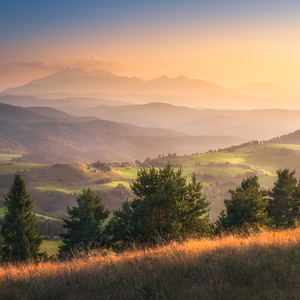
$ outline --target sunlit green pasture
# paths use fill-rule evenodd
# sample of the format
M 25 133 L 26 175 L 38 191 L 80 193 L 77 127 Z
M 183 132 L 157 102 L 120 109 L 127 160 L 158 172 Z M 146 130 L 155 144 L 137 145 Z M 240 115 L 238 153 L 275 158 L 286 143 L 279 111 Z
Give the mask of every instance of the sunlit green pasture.
M 129 189 L 130 188 L 130 184 L 128 182 L 124 181 L 111 181 L 113 182 L 102 184 L 103 185 L 98 185 L 98 189 L 109 190 L 113 189 L 114 188 L 119 184 L 121 184 L 125 186 L 125 187 Z
M 125 179 L 132 179 L 136 178 L 137 171 L 139 170 L 139 167 L 131 166 L 127 167 L 119 167 L 115 170 Z
M 243 158 L 238 156 L 234 153 L 217 152 L 213 152 L 211 153 L 207 153 L 196 155 L 183 156 L 172 158 L 164 158 L 164 161 L 170 161 L 171 163 L 175 163 L 180 164 L 184 167 L 186 166 L 195 165 L 196 163 L 197 162 L 203 164 L 207 164 L 211 162 L 220 163 L 230 162 L 231 163 L 236 164 L 240 163 L 241 164 L 245 163 L 244 159 Z
M 64 190 L 64 188 L 61 188 L 59 187 L 57 182 L 49 181 L 35 181 L 33 182 L 28 182 L 26 185 L 28 190 L 37 189 L 42 190 L 46 190 L 50 191 L 62 189 Z
M 0 207 L 0 218 L 3 218 L 5 213 L 6 209 L 5 207 Z
M 257 168 L 263 169 L 273 174 L 276 174 L 276 170 L 281 169 L 288 168 L 292 170 L 295 169 L 300 171 L 300 145 L 270 144 L 260 144 L 258 145 L 253 145 L 249 147 L 242 149 L 238 149 L 236 152 L 244 156 L 245 163 L 249 165 L 259 167 Z M 279 150 L 284 148 L 291 149 L 295 152 L 293 154 L 283 155 L 279 155 Z
M 0 154 L 0 161 L 11 161 L 13 157 L 14 158 L 20 157 L 23 155 L 13 154 Z
M 59 245 L 63 242 L 57 237 L 56 236 L 54 240 L 43 240 L 43 243 L 42 243 L 40 248 L 41 252 L 47 251 L 47 254 L 50 255 L 56 254 L 58 253 L 58 249 Z
M 26 172 L 35 170 L 36 169 L 44 168 L 44 167 L 48 165 L 35 164 L 23 163 L 11 162 L 9 163 L 4 162 L 0 163 L 0 174 L 6 173 L 9 174 L 19 172 L 23 172 L 25 169 L 26 171 Z
M 37 213 L 34 214 L 38 217 L 42 217 L 46 219 L 55 220 L 57 219 L 55 218 L 41 214 Z M 3 218 L 6 210 L 7 210 L 6 207 L 0 207 L 0 218 Z

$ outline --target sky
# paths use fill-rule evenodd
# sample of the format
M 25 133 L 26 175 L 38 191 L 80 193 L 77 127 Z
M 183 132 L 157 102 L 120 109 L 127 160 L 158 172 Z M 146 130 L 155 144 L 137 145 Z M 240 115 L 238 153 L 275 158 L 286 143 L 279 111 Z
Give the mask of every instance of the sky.
M 23 85 L 34 79 L 49 75 L 69 67 L 87 70 L 104 69 L 118 75 L 131 76 L 147 79 L 157 78 L 164 74 L 170 77 L 184 75 L 190 78 L 202 79 L 226 87 L 239 87 L 251 82 L 268 82 L 282 85 L 287 88 L 299 88 L 300 70 L 300 1 L 288 0 L 284 1 L 272 0 L 223 0 L 199 1 L 155 0 L 148 1 L 136 0 L 107 1 L 81 0 L 53 0 L 49 1 L 31 0 L 0 0 L 0 91 L 9 87 Z

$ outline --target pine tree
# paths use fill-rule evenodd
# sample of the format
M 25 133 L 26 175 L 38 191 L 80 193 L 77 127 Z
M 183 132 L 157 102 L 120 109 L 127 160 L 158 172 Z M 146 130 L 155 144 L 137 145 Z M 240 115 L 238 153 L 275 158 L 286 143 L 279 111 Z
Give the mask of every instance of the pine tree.
M 2 225 L 1 232 L 3 239 L 4 246 L 3 249 L 5 259 L 13 261 L 24 261 L 28 259 L 38 260 L 44 254 L 39 252 L 42 241 L 42 237 L 38 233 L 38 226 L 33 212 L 32 214 L 33 201 L 26 190 L 26 186 L 19 173 L 17 173 L 14 178 L 14 182 L 5 198 L 4 203 L 7 207 Z
M 299 206 L 298 194 L 297 189 L 298 189 L 297 180 L 295 177 L 295 170 L 291 172 L 287 169 L 282 170 L 277 171 L 278 178 L 269 194 L 270 197 L 268 210 L 271 217 L 272 217 L 273 225 L 277 227 L 282 227 L 284 228 L 288 227 L 293 226 L 296 217 L 298 216 Z
M 2 262 L 4 256 L 3 249 L 3 239 L 0 231 L 0 262 Z M 0 224 L 1 226 L 1 221 Z
M 168 162 L 165 168 L 157 170 L 153 167 L 148 170 L 144 168 L 138 171 L 136 181 L 130 185 L 135 197 L 131 202 L 125 202 L 122 207 L 122 210 L 115 211 L 114 215 L 109 224 L 108 229 L 114 236 L 112 241 L 121 241 L 127 245 L 134 241 L 138 243 L 154 243 L 159 239 L 175 238 L 183 235 L 196 233 L 204 235 L 208 233 L 209 229 L 208 207 L 209 203 L 202 196 L 202 184 L 198 182 L 193 174 L 192 183 L 188 183 L 186 177 L 182 176 L 182 169 L 175 171 Z
M 66 208 L 69 215 L 69 219 L 64 219 L 63 227 L 67 229 L 67 232 L 60 235 L 64 243 L 60 246 L 59 254 L 63 254 L 72 250 L 80 250 L 87 251 L 92 248 L 96 247 L 97 243 L 101 244 L 103 241 L 103 230 L 102 223 L 108 218 L 110 211 L 106 210 L 101 198 L 93 193 L 90 188 L 83 190 L 81 194 L 77 197 L 78 207 Z
M 267 212 L 268 201 L 266 196 L 268 191 L 260 189 L 257 176 L 253 176 L 247 178 L 242 181 L 241 186 L 237 187 L 236 190 L 228 190 L 231 195 L 231 199 L 224 199 L 225 209 L 221 213 L 219 218 L 217 222 L 217 232 L 224 230 L 252 228 L 256 228 L 263 227 L 269 224 L 269 220 Z

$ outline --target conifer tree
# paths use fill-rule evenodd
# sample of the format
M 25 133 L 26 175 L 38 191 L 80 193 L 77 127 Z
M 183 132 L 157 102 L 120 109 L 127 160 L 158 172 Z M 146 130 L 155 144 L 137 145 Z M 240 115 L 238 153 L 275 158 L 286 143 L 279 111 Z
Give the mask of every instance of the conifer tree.
M 90 188 L 83 190 L 81 194 L 77 197 L 78 207 L 66 208 L 69 215 L 69 219 L 64 219 L 63 227 L 67 229 L 67 232 L 60 235 L 64 243 L 60 246 L 60 254 L 74 250 L 80 250 L 87 251 L 95 247 L 97 243 L 103 242 L 103 230 L 102 223 L 108 218 L 110 211 L 105 210 L 105 206 L 102 202 L 102 198 L 96 196 Z
M 268 201 L 266 195 L 267 197 L 267 191 L 260 188 L 258 181 L 258 176 L 254 176 L 246 178 L 242 181 L 241 186 L 237 187 L 236 190 L 228 190 L 231 195 L 231 199 L 224 199 L 225 209 L 221 213 L 218 221 L 217 222 L 217 232 L 224 230 L 238 229 L 242 229 L 250 227 L 253 228 L 257 228 L 265 226 L 269 224 L 269 220 L 267 212 Z
M 3 239 L 1 234 L 1 230 L 0 232 L 0 262 L 2 262 L 4 256 L 3 249 Z M 0 225 L 1 227 L 1 222 Z
M 33 201 L 28 193 L 24 182 L 21 177 L 20 173 L 16 173 L 14 178 L 14 182 L 5 198 L 4 203 L 7 207 L 2 225 L 1 232 L 3 239 L 4 246 L 3 249 L 5 259 L 13 261 L 24 261 L 27 259 L 32 259 L 36 261 L 44 254 L 39 252 L 42 241 L 42 237 L 38 233 L 38 226 L 33 212 L 32 214 Z
M 138 171 L 136 181 L 130 185 L 135 197 L 131 202 L 124 202 L 121 210 L 114 212 L 114 216 L 109 223 L 108 229 L 113 236 L 113 241 L 121 241 L 127 245 L 134 241 L 138 243 L 155 243 L 158 238 L 166 239 L 178 237 L 182 235 L 197 233 L 203 235 L 208 234 L 209 228 L 208 206 L 209 204 L 202 195 L 202 186 L 199 181 L 198 183 L 194 174 L 191 183 L 188 183 L 186 177 L 182 176 L 182 169 L 175 171 L 168 162 L 166 167 L 158 170 L 153 167 L 148 170 L 144 168 Z
M 296 195 L 299 195 L 298 189 L 297 180 L 295 176 L 295 170 L 291 172 L 287 169 L 282 170 L 277 171 L 278 178 L 275 182 L 273 187 L 269 194 L 270 197 L 268 210 L 271 217 L 272 217 L 273 225 L 277 227 L 281 227 L 285 228 L 288 227 L 293 226 L 295 219 L 298 215 L 299 209 L 299 197 Z

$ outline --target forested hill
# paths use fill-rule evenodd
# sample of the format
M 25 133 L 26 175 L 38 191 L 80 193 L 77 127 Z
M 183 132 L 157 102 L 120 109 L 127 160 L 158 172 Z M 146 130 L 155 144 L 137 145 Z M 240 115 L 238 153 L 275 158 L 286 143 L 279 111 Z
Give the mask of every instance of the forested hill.
M 297 131 L 278 137 L 271 139 L 270 140 L 271 143 L 275 143 L 290 144 L 300 145 L 300 130 L 297 130 Z

